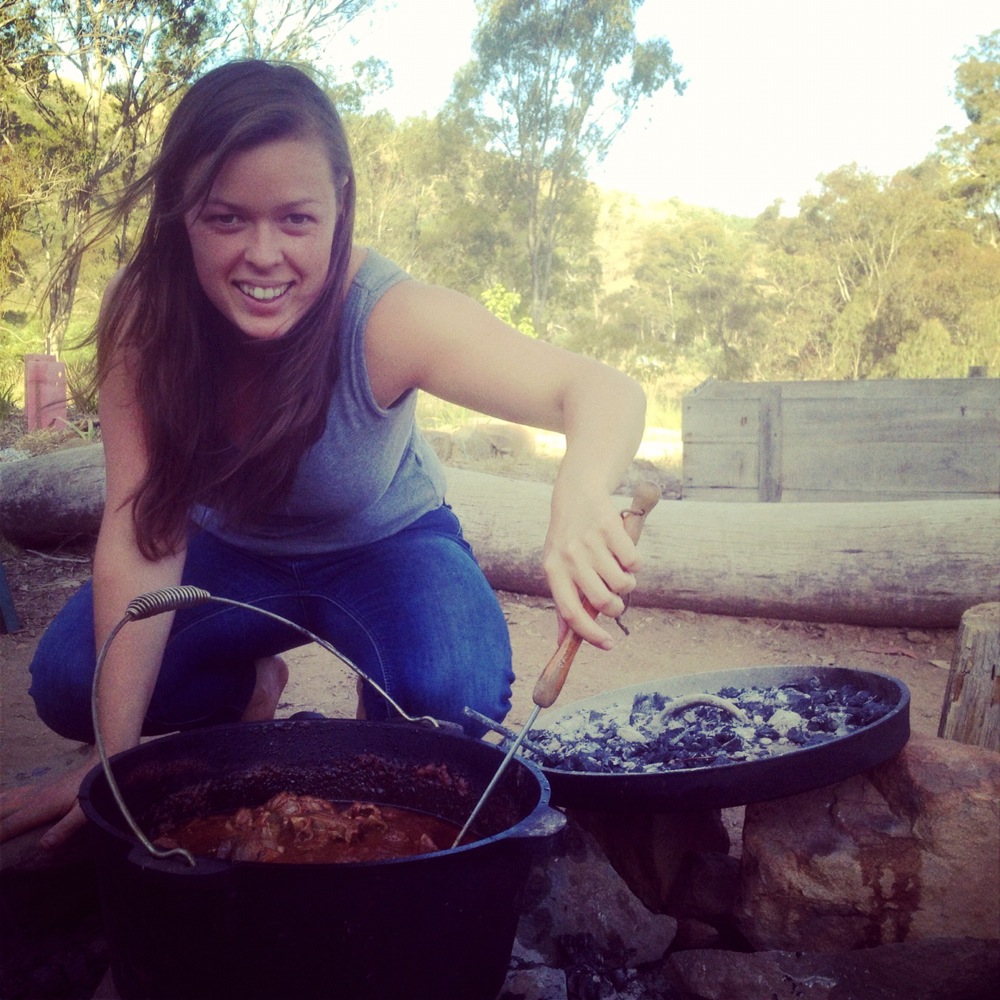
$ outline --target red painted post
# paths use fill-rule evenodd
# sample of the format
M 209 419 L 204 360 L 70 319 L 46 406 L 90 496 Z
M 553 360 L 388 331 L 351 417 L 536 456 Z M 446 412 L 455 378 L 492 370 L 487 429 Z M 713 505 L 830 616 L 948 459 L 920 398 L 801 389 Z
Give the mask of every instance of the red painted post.
M 25 412 L 28 431 L 61 425 L 65 426 L 67 415 L 66 384 L 66 366 L 53 356 L 44 354 L 30 354 L 25 356 Z

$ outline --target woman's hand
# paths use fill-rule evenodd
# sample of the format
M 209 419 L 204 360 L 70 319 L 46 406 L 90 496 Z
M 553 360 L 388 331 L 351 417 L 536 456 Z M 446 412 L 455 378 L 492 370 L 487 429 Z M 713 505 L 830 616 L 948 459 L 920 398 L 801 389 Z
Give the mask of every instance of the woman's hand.
M 624 597 L 635 588 L 640 559 L 635 545 L 625 530 L 621 513 L 610 497 L 588 496 L 558 490 L 554 491 L 552 516 L 545 544 L 543 566 L 556 606 L 559 622 L 559 642 L 570 628 L 585 640 L 603 649 L 611 649 L 614 638 L 596 621 L 588 608 L 613 618 L 619 617 L 625 610 Z
M 0 793 L 0 843 L 50 822 L 58 821 L 42 838 L 39 845 L 46 849 L 54 849 L 66 842 L 73 833 L 82 828 L 86 820 L 77 800 L 80 785 L 86 775 L 98 762 L 98 753 L 94 750 L 80 763 L 57 775 Z

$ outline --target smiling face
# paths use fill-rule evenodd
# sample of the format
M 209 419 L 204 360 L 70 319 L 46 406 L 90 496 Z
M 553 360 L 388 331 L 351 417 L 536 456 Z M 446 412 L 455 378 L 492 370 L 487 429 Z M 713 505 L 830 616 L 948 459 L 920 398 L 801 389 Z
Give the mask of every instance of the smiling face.
M 184 217 L 197 277 L 209 300 L 248 337 L 271 340 L 284 334 L 303 316 L 322 291 L 326 282 L 338 213 L 338 189 L 324 145 L 314 139 L 294 138 L 273 141 L 230 156 L 217 176 L 205 202 Z

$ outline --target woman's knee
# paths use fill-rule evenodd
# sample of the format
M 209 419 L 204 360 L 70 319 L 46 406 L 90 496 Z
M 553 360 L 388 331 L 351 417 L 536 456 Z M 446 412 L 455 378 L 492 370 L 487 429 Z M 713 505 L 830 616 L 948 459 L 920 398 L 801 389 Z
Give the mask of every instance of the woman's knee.
M 89 584 L 77 593 L 55 618 L 41 638 L 30 667 L 31 683 L 28 693 L 34 701 L 37 713 L 42 722 L 62 737 L 89 742 L 93 740 L 91 713 L 91 693 L 96 660 L 94 642 L 92 609 Z

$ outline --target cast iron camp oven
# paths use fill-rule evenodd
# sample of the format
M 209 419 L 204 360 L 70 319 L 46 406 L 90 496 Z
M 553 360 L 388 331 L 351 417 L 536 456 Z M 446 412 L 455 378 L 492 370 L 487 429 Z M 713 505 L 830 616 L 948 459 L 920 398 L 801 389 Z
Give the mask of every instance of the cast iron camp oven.
M 749 688 L 781 689 L 795 698 L 841 696 L 858 704 L 847 709 L 855 724 L 848 726 L 842 735 L 806 732 L 800 743 L 784 739 L 775 753 L 744 760 L 728 758 L 715 743 L 732 739 L 732 727 L 718 726 L 708 737 L 698 731 L 720 712 L 712 706 L 693 707 L 678 714 L 683 725 L 669 737 L 702 735 L 707 752 L 700 756 L 696 742 L 688 764 L 674 769 L 657 768 L 630 773 L 612 770 L 568 770 L 562 761 L 557 767 L 542 762 L 541 769 L 550 782 L 553 805 L 596 810 L 674 811 L 720 808 L 783 797 L 829 784 L 868 770 L 898 753 L 909 739 L 909 692 L 905 684 L 891 676 L 843 667 L 793 666 L 766 666 L 667 678 L 599 695 L 545 712 L 525 742 L 533 746 L 547 742 L 543 733 L 578 727 L 579 720 L 601 722 L 605 716 L 628 716 L 634 707 L 645 708 L 694 694 L 727 695 Z M 606 732 L 594 752 L 605 755 L 608 743 Z M 712 762 L 699 765 L 699 756 Z
M 81 804 L 95 834 L 98 873 L 115 984 L 123 1000 L 218 1000 L 222 998 L 393 998 L 425 996 L 441 1000 L 492 1000 L 501 989 L 509 963 L 523 891 L 531 865 L 550 848 L 566 819 L 549 805 L 549 786 L 537 767 L 520 759 L 510 768 L 475 824 L 478 840 L 432 854 L 380 862 L 333 864 L 278 864 L 154 858 L 123 821 L 102 767 L 94 768 L 81 787 Z M 495 745 L 416 724 L 319 719 L 222 726 L 160 738 L 110 758 L 111 772 L 142 832 L 153 837 L 167 823 L 263 803 L 281 789 L 341 801 L 369 801 L 420 810 L 461 826 L 504 756 Z

